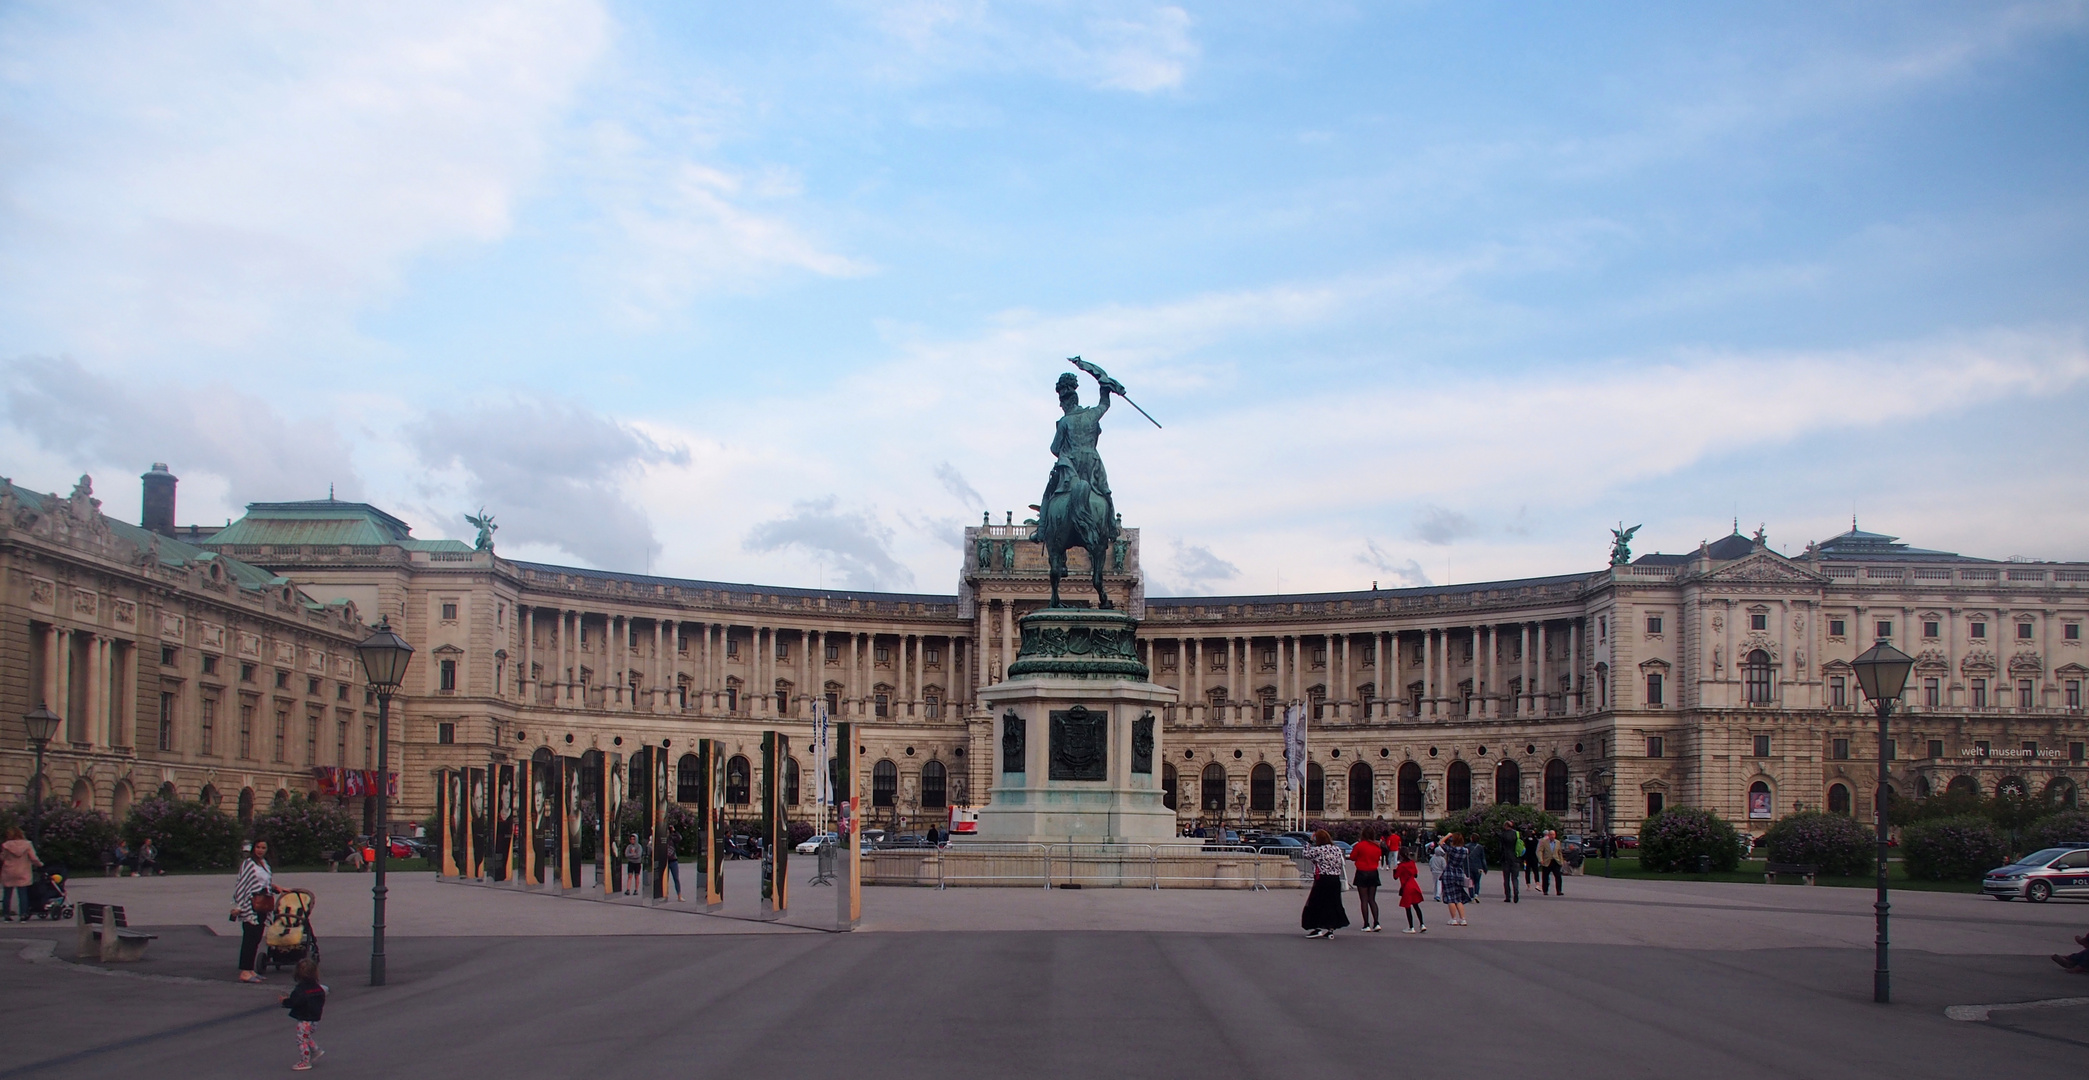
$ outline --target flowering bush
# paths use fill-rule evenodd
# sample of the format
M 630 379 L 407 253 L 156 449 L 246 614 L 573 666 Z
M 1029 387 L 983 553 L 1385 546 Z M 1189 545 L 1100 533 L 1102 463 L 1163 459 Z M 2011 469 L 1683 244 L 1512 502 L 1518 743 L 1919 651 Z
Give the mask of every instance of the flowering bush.
M 118 834 L 110 817 L 100 811 L 73 808 L 69 803 L 54 798 L 45 800 L 41 808 L 17 806 L 16 813 L 28 839 L 35 845 L 39 857 L 48 867 L 66 869 L 74 873 L 100 869 L 103 851 L 114 844 Z
M 234 818 L 213 806 L 193 801 L 171 801 L 155 798 L 135 804 L 122 829 L 134 852 L 147 836 L 155 843 L 159 865 L 164 869 L 225 870 L 237 865 L 240 853 L 240 829 Z
M 346 811 L 336 804 L 299 795 L 295 795 L 255 818 L 252 838 L 269 843 L 271 865 L 282 866 L 322 862 L 347 849 L 357 835 L 357 823 Z
M 666 807 L 665 824 L 674 840 L 678 857 L 682 859 L 693 859 L 698 855 L 702 839 L 701 832 L 702 820 L 700 814 L 691 811 L 678 802 L 670 802 Z
M 1640 860 L 1644 868 L 1658 872 L 1696 872 L 1700 856 L 1710 856 L 1713 871 L 1731 871 L 1739 865 L 1742 839 L 1733 827 L 1712 810 L 1689 807 L 1663 809 L 1645 820 L 1640 831 Z
M 1988 818 L 1969 815 L 1916 822 L 1903 830 L 1901 847 L 1910 878 L 1928 880 L 1977 880 L 1987 871 L 2008 862 L 2007 847 L 2000 833 Z
M 1854 876 L 1876 868 L 1876 833 L 1846 815 L 1814 811 L 1788 815 L 1778 820 L 1764 836 L 1771 861 L 1816 865 L 1824 875 Z
M 2048 847 L 2082 844 L 2089 844 L 2089 813 L 2077 810 L 2065 810 L 2038 819 L 2025 828 L 2025 850 L 2032 851 Z

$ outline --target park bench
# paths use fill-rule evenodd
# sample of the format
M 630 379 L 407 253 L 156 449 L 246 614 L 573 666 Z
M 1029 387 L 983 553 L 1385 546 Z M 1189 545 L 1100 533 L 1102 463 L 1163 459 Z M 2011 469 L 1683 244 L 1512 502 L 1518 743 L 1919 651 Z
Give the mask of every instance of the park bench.
M 1766 884 L 1775 884 L 1778 875 L 1797 876 L 1803 877 L 1806 885 L 1815 885 L 1818 868 L 1816 864 L 1781 863 L 1769 862 L 1766 866 L 1764 877 Z
M 76 918 L 79 934 L 79 957 L 84 958 L 98 958 L 104 961 L 141 961 L 147 946 L 157 936 L 129 931 L 124 907 L 84 902 L 76 905 Z

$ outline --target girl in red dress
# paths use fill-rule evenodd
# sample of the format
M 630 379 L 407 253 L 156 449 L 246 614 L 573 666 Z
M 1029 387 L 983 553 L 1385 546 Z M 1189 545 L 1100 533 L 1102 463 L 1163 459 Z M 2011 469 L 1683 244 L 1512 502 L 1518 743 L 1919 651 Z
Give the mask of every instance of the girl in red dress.
M 1421 907 L 1423 896 L 1417 881 L 1417 868 L 1412 851 L 1402 851 L 1393 873 L 1399 887 L 1399 904 L 1405 913 L 1408 924 L 1403 933 L 1413 934 L 1427 930 Z

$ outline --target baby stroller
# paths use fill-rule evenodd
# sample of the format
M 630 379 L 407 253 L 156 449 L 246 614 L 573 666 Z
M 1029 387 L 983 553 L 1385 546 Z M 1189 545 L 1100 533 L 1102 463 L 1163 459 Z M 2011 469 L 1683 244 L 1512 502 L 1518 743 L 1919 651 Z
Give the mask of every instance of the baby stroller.
M 306 889 L 288 889 L 278 893 L 275 898 L 275 905 L 264 926 L 262 954 L 256 962 L 257 974 L 272 965 L 279 970 L 293 966 L 298 961 L 309 957 L 316 960 L 320 957 L 319 944 L 311 924 L 314 894 Z
M 55 869 L 47 866 L 38 868 L 34 879 L 26 892 L 26 912 L 23 917 L 25 921 L 33 917 L 54 921 L 71 921 L 74 912 L 65 890 L 66 874 L 62 867 Z

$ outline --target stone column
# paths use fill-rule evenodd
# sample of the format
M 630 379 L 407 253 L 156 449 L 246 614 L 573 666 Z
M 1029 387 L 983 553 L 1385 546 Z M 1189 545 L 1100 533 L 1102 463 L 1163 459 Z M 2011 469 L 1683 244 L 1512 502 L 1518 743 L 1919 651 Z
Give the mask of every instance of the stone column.
M 1290 638 L 1280 634 L 1275 636 L 1273 642 L 1277 656 L 1276 687 L 1280 705 L 1289 703 L 1295 696 L 1291 691 L 1291 683 L 1289 677 L 1291 662 L 1289 647 Z
M 565 610 L 558 609 L 552 622 L 549 645 L 552 659 L 551 684 L 554 703 L 561 698 L 561 688 L 565 681 L 563 667 L 565 660 Z
M 85 741 L 96 748 L 106 746 L 106 702 L 107 638 L 91 634 L 87 638 L 87 675 L 85 693 L 86 704 L 85 717 Z
M 1569 697 L 1563 704 L 1577 714 L 1583 710 L 1581 650 L 1585 619 L 1577 617 L 1570 622 L 1569 661 L 1570 668 Z
M 907 643 L 911 641 L 913 651 L 912 658 L 912 685 L 908 708 L 908 715 L 919 719 L 925 712 L 921 703 L 925 701 L 924 682 L 925 663 L 924 658 L 926 636 L 917 634 L 904 636 L 901 641 L 903 649 L 907 647 Z
M 1549 716 L 1553 714 L 1549 685 L 1549 623 L 1541 620 L 1538 624 L 1538 654 L 1536 660 L 1536 673 L 1537 689 L 1541 695 L 1537 712 L 1538 716 Z
M 974 618 L 974 632 L 973 639 L 975 646 L 969 657 L 971 661 L 972 701 L 978 701 L 978 692 L 986 686 L 987 668 L 987 654 L 983 652 L 989 639 L 990 602 L 982 598 L 977 602 Z
M 115 707 L 112 712 L 114 726 L 112 744 L 121 747 L 135 746 L 135 723 L 138 700 L 137 672 L 140 643 L 130 642 L 122 646 L 124 677 L 115 697 Z
M 846 669 L 845 667 L 842 712 L 843 717 L 858 715 L 857 707 L 859 680 L 858 675 L 860 664 L 859 634 L 852 631 L 848 633 Z
M 1011 599 L 1002 601 L 1001 680 L 1007 679 L 1007 672 L 1019 649 L 1019 645 L 1014 636 L 1015 623 L 1013 613 L 1014 601 Z
M 62 680 L 62 651 L 66 646 L 64 631 L 53 625 L 46 628 L 45 635 L 46 644 L 43 705 L 61 717 L 65 715 L 64 691 L 66 686 Z
M 1228 641 L 1231 652 L 1228 682 L 1229 694 L 1229 702 L 1238 702 L 1242 697 L 1250 644 L 1249 638 L 1244 637 L 1231 637 Z
M 1183 669 L 1182 678 L 1184 690 L 1182 697 L 1185 722 L 1194 722 L 1199 712 L 1201 682 L 1197 673 L 1197 659 L 1198 641 L 1194 638 L 1184 638 L 1181 645 Z

